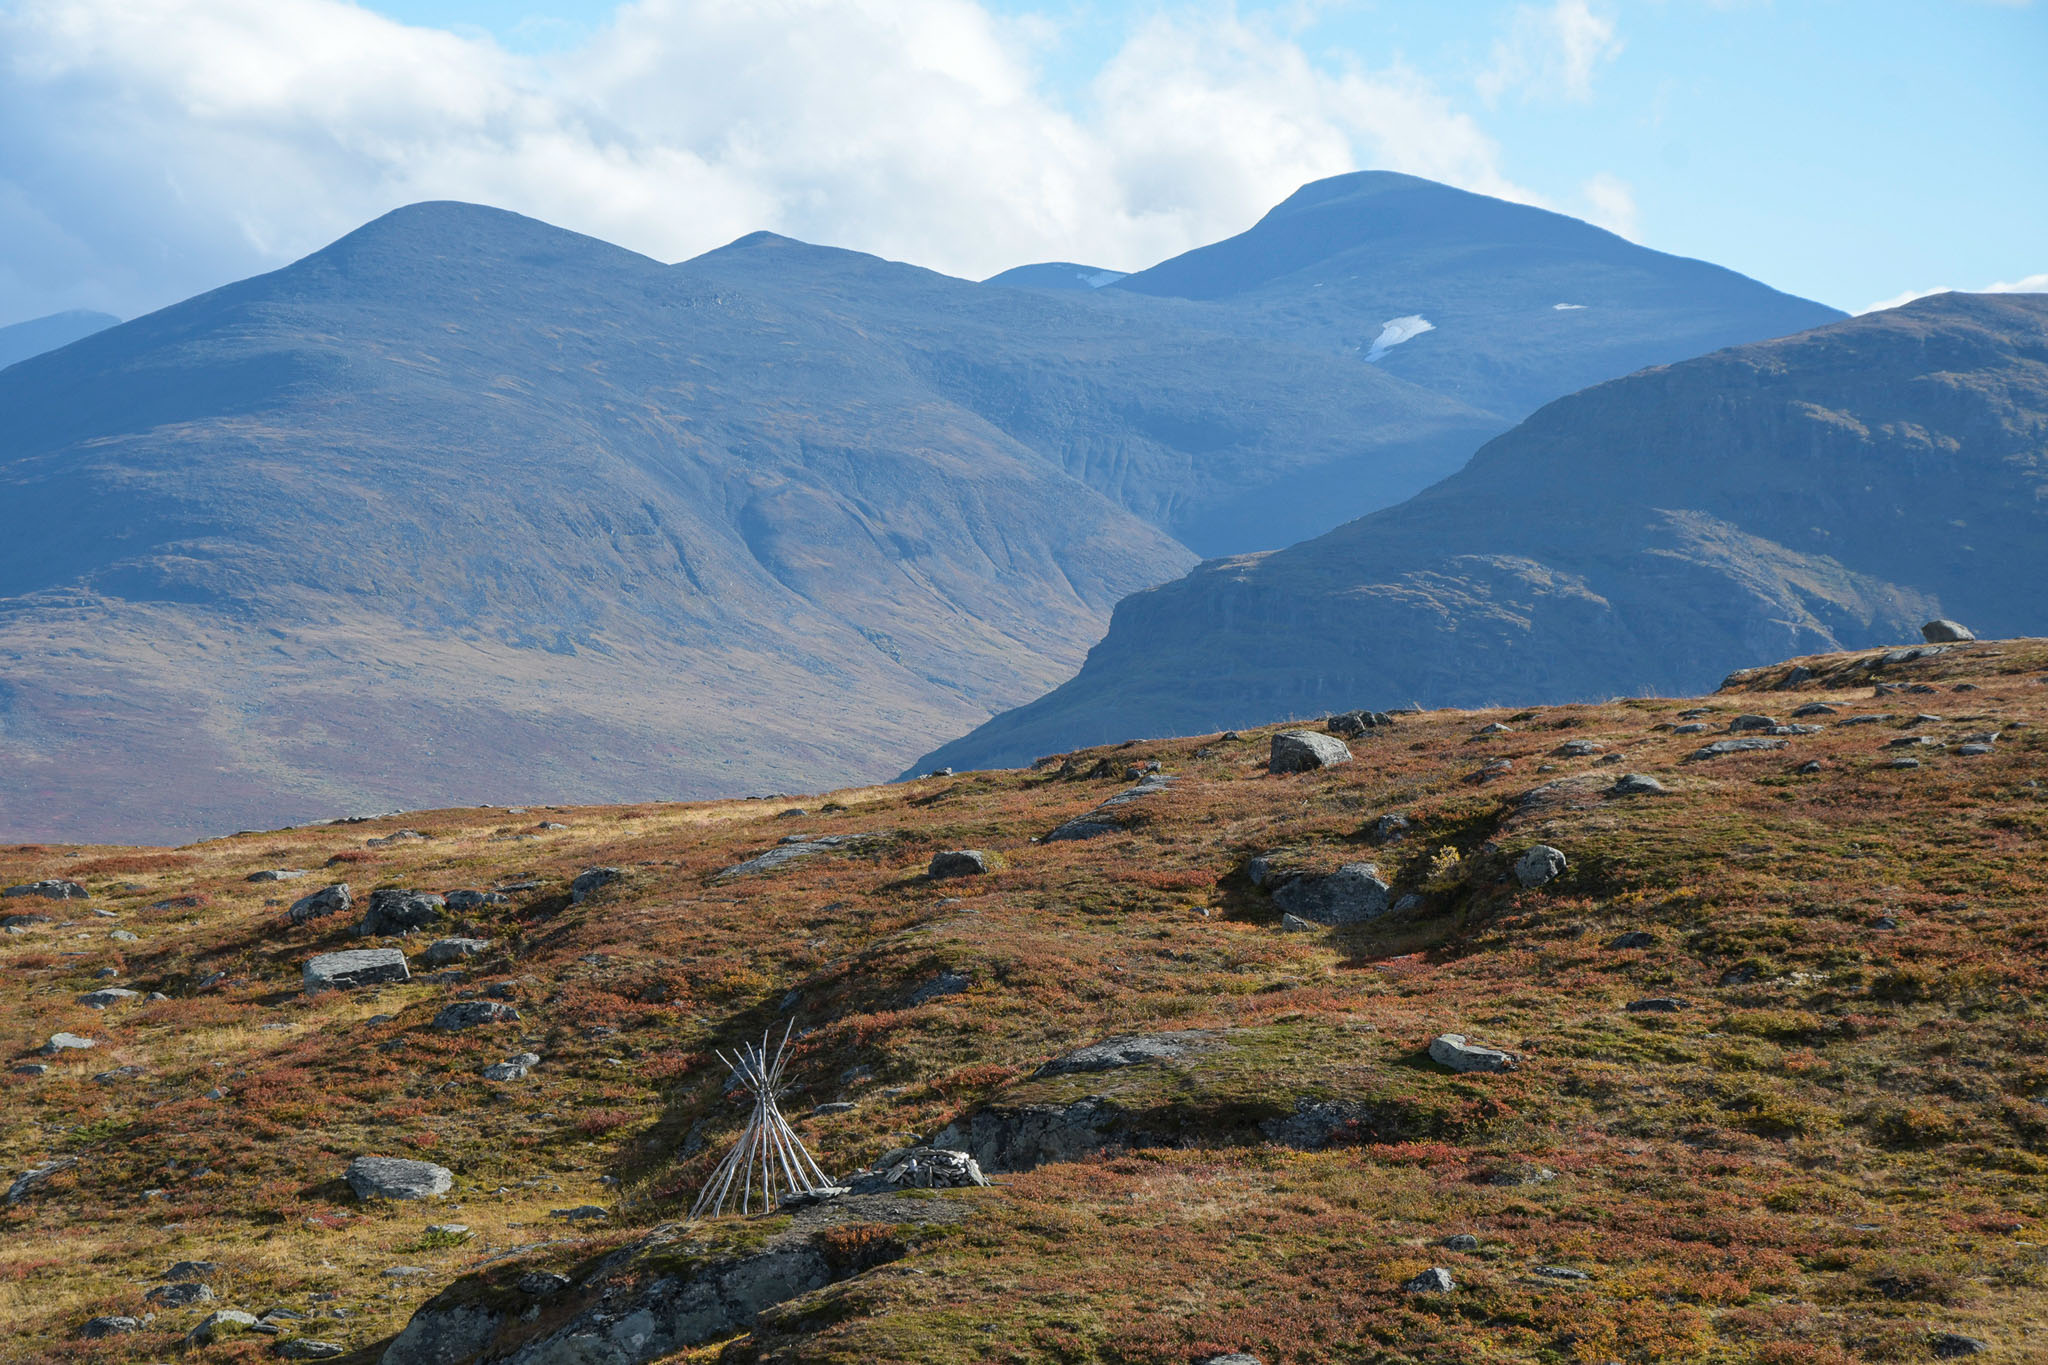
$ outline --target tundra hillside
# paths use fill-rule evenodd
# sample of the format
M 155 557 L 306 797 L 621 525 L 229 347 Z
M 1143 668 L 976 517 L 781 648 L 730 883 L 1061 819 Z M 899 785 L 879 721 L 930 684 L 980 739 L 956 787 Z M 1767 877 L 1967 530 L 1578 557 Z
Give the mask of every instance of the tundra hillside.
M 236 836 L 172 851 L 34 846 L 0 849 L 8 930 L 0 942 L 0 1016 L 15 1051 L 0 1082 L 0 1147 L 13 1181 L 0 1206 L 0 1359 L 74 1362 L 295 1358 L 412 1361 L 1190 1362 L 1241 1351 L 1263 1362 L 1841 1362 L 2027 1358 L 2048 1335 L 2048 1023 L 2043 1020 L 2048 640 L 1829 656 L 1739 675 L 1709 698 L 1352 718 L 1348 762 L 1273 774 L 1273 729 L 1122 745 L 1036 765 L 793 800 L 571 809 L 468 809 Z M 786 1114 L 835 1176 L 920 1143 L 969 1151 L 992 1185 L 863 1193 L 774 1216 L 686 1223 L 697 1189 L 747 1117 L 713 1051 L 793 1025 Z M 432 1163 L 425 1199 L 361 1199 L 344 1176 L 362 1156 Z M 395 948 L 407 979 L 307 991 L 316 956 Z M 932 878 L 934 854 L 975 849 L 986 871 Z

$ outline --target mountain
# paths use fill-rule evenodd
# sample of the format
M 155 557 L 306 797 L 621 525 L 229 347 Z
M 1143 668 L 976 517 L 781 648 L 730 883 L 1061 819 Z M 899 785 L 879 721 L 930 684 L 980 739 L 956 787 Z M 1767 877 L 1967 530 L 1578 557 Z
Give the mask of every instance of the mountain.
M 1248 335 L 1279 336 L 1373 360 L 1388 372 L 1501 417 L 1503 429 L 1544 403 L 1594 383 L 1729 346 L 1781 336 L 1843 318 L 1837 310 L 1776 291 L 1725 268 L 1649 250 L 1582 221 L 1401 174 L 1361 171 L 1307 184 L 1243 233 L 1117 280 L 1112 290 L 1212 302 Z
M 0 370 L 30 357 L 55 349 L 119 323 L 120 319 L 108 314 L 86 310 L 72 310 L 0 327 Z
M 1127 273 L 1068 262 L 1048 262 L 1015 267 L 988 278 L 983 283 L 993 285 L 1064 290 L 1093 290 L 1102 288 L 1126 277 Z
M 990 286 L 761 232 L 673 267 L 495 209 L 432 203 L 397 211 L 282 271 L 230 286 L 0 370 L 0 490 L 14 533 L 0 548 L 0 759 L 17 778 L 0 791 L 0 837 L 169 838 L 401 804 L 724 794 L 870 778 L 1069 677 L 1121 597 L 1173 578 L 1201 557 L 1287 545 L 1428 486 L 1510 422 L 1502 413 L 1402 375 L 1392 360 L 1451 334 L 1444 326 L 1370 355 L 1274 312 L 1294 275 L 1214 299 L 1149 289 Z M 1675 286 L 1640 306 L 1683 339 L 1720 305 Z M 1723 272 L 1755 337 L 1789 324 L 1782 296 Z M 1492 214 L 1495 200 L 1456 196 L 1450 214 Z M 1624 262 L 1655 255 L 1595 233 Z
M 920 760 L 919 766 L 1003 766 L 1076 745 L 1140 735 L 1196 732 L 1357 707 L 1480 705 L 1505 697 L 1551 702 L 1634 693 L 1685 695 L 1737 667 L 1787 655 L 1916 639 L 1921 622 L 1945 614 L 1993 637 L 2039 632 L 2047 622 L 2038 585 L 2048 573 L 2048 295 L 1944 295 L 1774 341 L 1744 346 L 1603 384 L 1555 402 L 1481 449 L 1465 469 L 1408 501 L 1281 552 L 1210 560 L 1177 582 L 1127 598 L 1075 679 Z

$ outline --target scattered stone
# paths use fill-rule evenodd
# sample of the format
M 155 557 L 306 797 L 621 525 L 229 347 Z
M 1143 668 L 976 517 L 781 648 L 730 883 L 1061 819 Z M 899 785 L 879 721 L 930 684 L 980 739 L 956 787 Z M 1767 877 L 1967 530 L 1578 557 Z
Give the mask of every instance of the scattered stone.
M 109 937 L 112 941 L 124 943 L 139 942 L 139 936 L 131 931 L 123 929 L 117 929 L 110 932 Z
M 1768 731 L 1776 729 L 1780 723 L 1776 718 L 1755 714 L 1741 714 L 1731 720 L 1728 727 L 1729 733 L 1740 733 L 1754 731 Z
M 1234 1352 L 1210 1357 L 1197 1363 L 1197 1365 L 1265 1365 L 1261 1359 L 1248 1353 Z
M 96 1040 L 65 1032 L 60 1032 L 52 1035 L 41 1049 L 44 1055 L 59 1055 L 66 1051 L 77 1050 L 88 1050 L 97 1046 Z
M 1489 1184 L 1496 1187 L 1527 1187 L 1553 1182 L 1557 1177 L 1557 1172 L 1528 1161 L 1515 1161 L 1493 1170 L 1487 1177 Z
M 288 919 L 295 925 L 305 923 L 313 919 L 346 912 L 352 908 L 353 900 L 348 883 L 335 883 L 294 901 L 288 910 Z
M 1316 931 L 1320 926 L 1291 913 L 1283 913 L 1280 927 L 1282 932 L 1295 933 Z
M 1368 828 L 1368 835 L 1375 843 L 1385 844 L 1397 841 L 1411 832 L 1413 826 L 1410 818 L 1398 813 L 1389 813 L 1378 817 Z
M 1689 722 L 1672 727 L 1672 734 L 1677 735 L 1688 735 L 1708 732 L 1712 727 L 1706 724 L 1698 722 Z
M 1541 888 L 1564 873 L 1568 867 L 1568 860 L 1563 852 L 1547 844 L 1538 844 L 1531 847 L 1519 857 L 1513 866 L 1514 875 L 1523 888 Z
M 1918 758 L 1904 757 L 1891 760 L 1880 765 L 1882 768 L 1899 770 L 1916 769 L 1922 766 L 1921 762 Z
M 1653 935 L 1645 931 L 1631 931 L 1618 936 L 1606 945 L 1609 950 L 1619 951 L 1650 948 L 1654 946 L 1656 941 Z
M 103 1010 L 115 1004 L 141 998 L 141 992 L 130 989 L 114 987 L 96 990 L 77 997 L 77 1002 L 90 1008 Z
M 623 879 L 625 874 L 621 868 L 610 866 L 599 866 L 586 869 L 571 882 L 571 902 L 579 904 L 598 891 Z
M 1785 749 L 1790 741 L 1782 738 L 1750 737 L 1717 741 L 1697 750 L 1689 757 L 1693 760 L 1705 760 L 1737 753 Z
M 53 900 L 84 900 L 90 897 L 85 888 L 77 882 L 61 879 L 46 879 L 30 883 L 11 886 L 0 891 L 0 896 L 11 897 L 33 896 Z
M 311 1338 L 296 1338 L 279 1342 L 273 1346 L 273 1353 L 283 1359 L 296 1360 L 322 1360 L 335 1358 L 346 1354 L 346 1348 L 339 1344 Z
M 1941 747 L 1942 741 L 1935 736 L 1904 736 L 1889 742 L 1884 746 L 1888 749 L 1897 749 L 1921 747 Z
M 1993 744 L 1986 742 L 1966 742 L 1959 746 L 1957 752 L 1959 756 L 1971 757 L 1988 755 L 1994 751 Z
M 481 1073 L 483 1079 L 500 1082 L 523 1079 L 533 1067 L 539 1064 L 542 1059 L 539 1055 L 531 1052 L 513 1054 L 502 1062 L 485 1067 Z
M 309 875 L 308 871 L 296 869 L 265 869 L 250 874 L 244 879 L 251 883 L 271 883 L 299 879 Z
M 1210 1035 L 1199 1030 L 1168 1033 L 1112 1037 L 1084 1047 L 1046 1063 L 1033 1074 L 1035 1078 L 1107 1071 L 1133 1065 L 1178 1058 L 1191 1048 L 1209 1040 Z
M 1961 1358 L 1986 1352 L 1992 1349 L 1990 1342 L 1958 1333 L 1944 1332 L 1933 1336 L 1929 1344 L 1934 1356 L 1939 1359 Z
M 812 1117 L 826 1117 L 855 1111 L 858 1107 L 857 1103 L 846 1101 L 836 1101 L 821 1104 L 814 1107 L 811 1113 Z
M 165 1273 L 164 1280 L 173 1281 L 203 1280 L 220 1272 L 222 1268 L 221 1264 L 208 1261 L 182 1261 L 172 1265 Z
M 306 962 L 302 970 L 302 985 L 307 992 L 316 992 L 331 989 L 349 989 L 367 985 L 406 982 L 411 975 L 403 952 L 393 947 L 342 951 L 318 955 Z
M 1815 774 L 1823 771 L 1823 765 L 1819 759 L 1812 759 L 1798 765 L 1793 770 L 1795 774 L 1808 775 Z
M 1649 774 L 1629 773 L 1620 777 L 1609 790 L 1610 795 L 1621 796 L 1643 794 L 1668 794 L 1669 790 L 1659 779 Z
M 966 876 L 983 875 L 991 871 L 990 859 L 984 852 L 977 850 L 951 850 L 938 852 L 931 858 L 926 874 L 928 878 L 939 879 Z
M 1314 771 L 1352 761 L 1351 751 L 1344 742 L 1331 736 L 1304 730 L 1281 731 L 1272 736 L 1268 771 L 1277 774 Z
M 205 1346 L 257 1328 L 258 1322 L 254 1315 L 238 1310 L 221 1310 L 210 1314 L 191 1330 L 185 1339 L 188 1345 Z
M 83 1339 L 97 1339 L 134 1333 L 141 1328 L 141 1321 L 135 1317 L 122 1315 L 107 1315 L 93 1318 L 82 1324 L 76 1334 Z
M 884 837 L 874 833 L 856 833 L 788 840 L 760 855 L 724 869 L 718 875 L 722 878 L 761 873 L 774 870 L 799 859 L 838 848 L 854 846 Z
M 95 1074 L 92 1079 L 95 1083 L 111 1084 L 134 1079 L 144 1074 L 143 1067 L 128 1065 Z
M 1603 752 L 1605 747 L 1602 743 L 1589 739 L 1574 739 L 1560 745 L 1552 751 L 1554 757 L 1583 757 Z
M 1272 892 L 1273 903 L 1283 911 L 1320 925 L 1339 926 L 1365 923 L 1387 913 L 1390 907 L 1389 886 L 1373 863 L 1351 863 L 1326 876 L 1297 876 L 1277 886 Z
M 889 1153 L 874 1165 L 873 1174 L 881 1183 L 920 1188 L 948 1188 L 985 1186 L 988 1182 L 978 1163 L 966 1151 L 926 1146 L 918 1146 Z
M 362 1156 L 352 1161 L 345 1172 L 345 1178 L 358 1199 L 419 1200 L 445 1195 L 452 1187 L 452 1173 L 445 1168 L 428 1162 L 381 1156 Z
M 521 1016 L 517 1008 L 492 1000 L 472 1000 L 452 1003 L 442 1008 L 431 1021 L 431 1026 L 436 1029 L 450 1031 L 519 1020 Z
M 1669 1013 L 1681 1011 L 1687 1007 L 1687 1002 L 1681 998 L 1671 997 L 1650 997 L 1629 1002 L 1625 1007 L 1626 1011 L 1632 1013 Z
M 1375 728 L 1390 727 L 1395 723 L 1392 717 L 1385 713 L 1366 710 L 1356 710 L 1327 717 L 1324 725 L 1330 733 L 1348 738 L 1362 735 Z
M 609 1220 L 609 1211 L 599 1206 L 587 1204 L 570 1208 L 551 1210 L 548 1217 L 574 1221 Z
M 1088 812 L 1067 821 L 1043 837 L 1041 843 L 1089 839 L 1122 832 L 1126 827 L 1119 812 L 1124 807 L 1165 790 L 1173 784 L 1174 776 L 1161 772 L 1149 773 L 1137 784 L 1106 799 Z
M 1468 1043 L 1464 1034 L 1446 1033 L 1433 1038 L 1427 1049 L 1431 1059 L 1452 1070 L 1462 1072 L 1503 1072 L 1513 1070 L 1519 1064 L 1514 1055 L 1505 1051 Z
M 537 831 L 559 831 L 569 829 L 569 824 L 547 820 L 538 822 L 534 827 Z
M 1859 726 L 1882 723 L 1892 718 L 1884 714 L 1866 713 L 1847 717 L 1837 722 L 1837 727 Z
M 1818 716 L 1833 715 L 1838 713 L 1838 708 L 1830 704 L 1822 702 L 1811 702 L 1797 708 L 1791 712 L 1791 716 L 1795 721 Z
M 111 979 L 120 975 L 119 969 L 111 966 L 99 968 L 95 975 L 99 980 Z
M 47 1074 L 50 1069 L 45 1063 L 22 1063 L 15 1065 L 12 1069 L 12 1074 L 34 1077 Z
M 1402 1285 L 1403 1292 L 1414 1294 L 1447 1294 L 1455 1291 L 1456 1285 L 1451 1273 L 1443 1267 L 1434 1267 L 1424 1271 Z
M 1549 1265 L 1532 1266 L 1531 1273 L 1545 1278 L 1569 1281 L 1584 1281 L 1591 1278 L 1587 1272 L 1568 1267 Z
M 1479 729 L 1475 734 L 1485 736 L 1513 733 L 1513 728 L 1501 722 L 1492 722 Z
M 1467 1233 L 1446 1236 L 1439 1244 L 1446 1249 L 1462 1252 L 1475 1251 L 1479 1245 L 1479 1239 L 1474 1235 Z
M 420 954 L 419 959 L 424 965 L 437 968 L 446 966 L 483 954 L 491 945 L 491 940 L 459 937 L 451 937 L 437 940 L 431 944 Z
M 216 1296 L 210 1286 L 202 1282 L 186 1280 L 162 1285 L 145 1294 L 146 1301 L 170 1308 L 184 1307 L 196 1303 L 212 1301 Z
M 399 935 L 436 926 L 442 921 L 445 902 L 437 895 L 402 889 L 372 891 L 367 912 L 355 931 L 359 937 Z
M 410 829 L 401 829 L 381 837 L 374 837 L 365 841 L 367 847 L 385 847 L 404 843 L 425 841 L 427 836 L 418 831 Z
M 964 973 L 949 969 L 925 982 L 914 990 L 906 1000 L 906 1008 L 915 1007 L 933 1000 L 963 993 L 973 985 L 972 977 Z
M 1967 642 L 1974 641 L 1977 637 L 1967 628 L 1951 619 L 1941 618 L 1925 623 L 1920 630 L 1924 641 L 1931 644 Z
M 79 1159 L 75 1157 L 62 1157 L 43 1162 L 27 1171 L 12 1182 L 4 1198 L 5 1204 L 11 1206 L 17 1204 L 37 1187 L 52 1177 L 79 1164 Z

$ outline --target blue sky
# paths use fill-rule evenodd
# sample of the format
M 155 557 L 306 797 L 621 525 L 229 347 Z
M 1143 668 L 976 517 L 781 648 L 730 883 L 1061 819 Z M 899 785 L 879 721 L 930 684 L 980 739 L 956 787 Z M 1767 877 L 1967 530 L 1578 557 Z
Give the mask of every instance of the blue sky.
M 1144 4 L 999 0 L 652 0 L 624 7 L 583 0 L 378 0 L 165 0 L 165 26 L 152 31 L 116 0 L 0 0 L 0 184 L 0 322 L 72 305 L 132 313 L 286 260 L 401 202 L 442 196 L 498 203 L 674 260 L 760 226 L 975 276 L 1031 259 L 1070 258 L 1127 270 L 1245 226 L 1303 179 L 1383 165 L 1544 204 L 1850 310 L 1936 287 L 2047 286 L 2048 0 L 1609 0 Z

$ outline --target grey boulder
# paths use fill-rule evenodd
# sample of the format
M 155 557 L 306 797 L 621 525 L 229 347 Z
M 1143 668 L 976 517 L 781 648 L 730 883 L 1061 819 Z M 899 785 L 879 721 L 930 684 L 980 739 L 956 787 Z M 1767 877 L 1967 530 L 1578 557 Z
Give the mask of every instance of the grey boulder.
M 991 869 L 988 855 L 978 850 L 947 850 L 935 854 L 928 865 L 927 877 L 937 879 L 987 874 Z
M 1181 1057 L 1191 1046 L 1207 1041 L 1209 1035 L 1196 1031 L 1112 1037 L 1084 1047 L 1046 1063 L 1035 1074 L 1038 1078 L 1071 1074 L 1103 1072 L 1128 1066 Z
M 1921 631 L 1924 641 L 1928 643 L 1946 643 L 1975 641 L 1976 637 L 1968 628 L 1950 619 L 1940 618 L 1923 624 Z
M 345 1179 L 359 1199 L 420 1200 L 442 1196 L 452 1188 L 452 1173 L 444 1167 L 423 1161 L 379 1156 L 363 1156 L 352 1161 L 345 1172 Z
M 92 1318 L 80 1326 L 76 1335 L 85 1339 L 97 1339 L 134 1333 L 140 1329 L 142 1323 L 135 1317 L 123 1315 L 108 1315 Z
M 1427 1048 L 1431 1059 L 1452 1070 L 1464 1073 L 1483 1072 L 1502 1072 L 1513 1070 L 1518 1063 L 1512 1053 L 1469 1043 L 1463 1034 L 1445 1033 L 1434 1038 Z
M 619 867 L 602 866 L 586 869 L 571 882 L 571 903 L 581 903 L 598 891 L 623 879 L 624 873 Z
M 484 1000 L 454 1002 L 440 1010 L 432 1019 L 432 1028 L 450 1031 L 519 1020 L 521 1016 L 516 1008 L 498 1001 Z
M 145 1301 L 165 1307 L 184 1307 L 192 1304 L 212 1301 L 216 1297 L 210 1286 L 202 1282 L 190 1281 L 179 1281 L 159 1286 L 145 1294 Z
M 89 895 L 83 886 L 76 882 L 62 879 L 47 879 L 8 887 L 0 892 L 0 896 L 11 897 L 33 896 L 53 900 L 89 899 Z
M 1275 774 L 1308 772 L 1349 762 L 1353 756 L 1348 746 L 1341 740 L 1329 735 L 1303 730 L 1277 732 L 1272 738 L 1268 770 Z
M 258 1325 L 255 1315 L 239 1310 L 221 1310 L 210 1314 L 191 1330 L 185 1340 L 189 1345 L 202 1346 L 249 1331 Z
M 1445 1294 L 1453 1292 L 1457 1287 L 1448 1269 L 1440 1267 L 1433 1267 L 1412 1278 L 1402 1286 L 1404 1292 L 1414 1294 Z
M 442 921 L 445 903 L 440 896 L 402 888 L 372 891 L 368 911 L 355 930 L 359 936 L 377 936 L 398 935 L 434 927 Z
M 1544 844 L 1537 844 L 1525 851 L 1512 866 L 1515 878 L 1525 888 L 1540 888 L 1565 872 L 1569 865 L 1565 854 L 1554 847 Z
M 59 1032 L 50 1037 L 41 1050 L 44 1055 L 58 1055 L 66 1051 L 91 1049 L 97 1046 L 96 1040 L 65 1032 Z
M 77 997 L 77 1003 L 96 1009 L 105 1009 L 115 1004 L 141 998 L 141 993 L 131 989 L 110 987 L 83 994 Z
M 351 890 L 347 883 L 335 883 L 293 901 L 288 912 L 290 923 L 301 924 L 313 919 L 346 912 L 354 906 Z
M 1272 891 L 1273 904 L 1283 911 L 1317 924 L 1339 926 L 1364 923 L 1386 914 L 1390 907 L 1389 885 L 1380 875 L 1375 864 L 1353 862 L 1326 876 L 1297 876 Z
M 420 955 L 420 961 L 430 967 L 443 967 L 474 957 L 486 951 L 490 946 L 490 940 L 459 937 L 439 939 L 428 946 Z
M 337 989 L 348 989 L 368 985 L 405 982 L 411 978 L 404 954 L 396 948 L 377 948 L 340 951 L 316 956 L 306 962 L 302 970 L 303 988 L 309 992 Z
M 1668 794 L 1669 790 L 1661 781 L 1652 775 L 1636 773 L 1628 773 L 1619 778 L 1609 790 L 1611 795 L 1620 796 L 1644 794 Z

